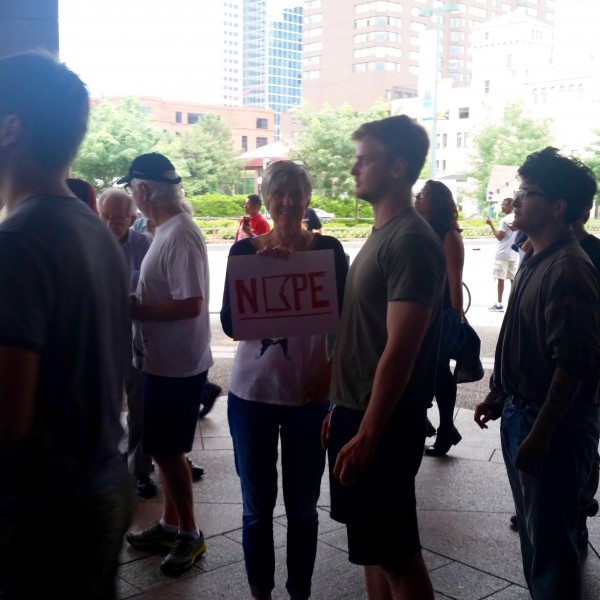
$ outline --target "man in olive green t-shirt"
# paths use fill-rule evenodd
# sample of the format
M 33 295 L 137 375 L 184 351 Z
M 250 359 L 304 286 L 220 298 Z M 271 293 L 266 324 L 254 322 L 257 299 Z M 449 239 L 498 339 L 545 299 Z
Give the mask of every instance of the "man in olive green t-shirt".
M 356 183 L 356 195 L 372 204 L 375 220 L 373 232 L 357 256 L 349 272 L 338 337 L 332 363 L 332 399 L 335 406 L 324 426 L 323 436 L 329 447 L 332 518 L 347 524 L 349 561 L 364 565 L 368 596 L 371 600 L 405 596 L 433 600 L 433 591 L 422 557 L 417 523 L 414 481 L 422 458 L 426 429 L 426 409 L 433 396 L 433 387 L 439 343 L 441 306 L 445 267 L 441 245 L 433 230 L 412 208 L 412 188 L 424 163 L 429 144 L 425 130 L 403 115 L 364 124 L 353 135 L 356 145 L 356 161 L 352 170 Z

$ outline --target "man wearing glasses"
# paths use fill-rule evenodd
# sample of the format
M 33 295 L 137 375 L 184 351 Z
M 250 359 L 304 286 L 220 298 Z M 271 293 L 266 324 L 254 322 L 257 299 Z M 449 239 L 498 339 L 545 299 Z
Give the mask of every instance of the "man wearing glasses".
M 532 246 L 524 258 L 514 282 L 497 346 L 490 394 L 475 410 L 475 421 L 484 429 L 488 420 L 501 417 L 501 440 L 504 459 L 515 504 L 525 578 L 533 600 L 577 600 L 581 598 L 581 559 L 587 550 L 587 530 L 585 517 L 580 511 L 593 470 L 599 439 L 600 329 L 600 279 L 597 271 L 573 235 L 571 226 L 591 208 L 597 185 L 592 171 L 575 159 L 561 156 L 556 149 L 549 147 L 528 157 L 518 172 L 522 182 L 513 202 L 515 211 L 514 226 L 528 234 Z

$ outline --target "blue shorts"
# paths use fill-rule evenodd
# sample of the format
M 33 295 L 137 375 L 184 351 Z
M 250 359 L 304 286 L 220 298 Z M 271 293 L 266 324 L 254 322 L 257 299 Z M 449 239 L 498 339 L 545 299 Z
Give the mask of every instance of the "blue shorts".
M 192 449 L 195 435 L 202 394 L 208 371 L 189 377 L 164 377 L 143 373 L 142 395 L 143 413 L 143 447 L 145 452 L 154 456 L 171 456 L 188 452 Z
M 395 410 L 380 437 L 375 454 L 366 472 L 355 485 L 342 485 L 333 475 L 335 460 L 340 450 L 358 431 L 364 412 L 336 406 L 332 412 L 328 446 L 330 476 L 331 518 L 347 525 L 349 560 L 355 564 L 397 567 L 417 554 L 421 550 L 416 511 L 415 480 L 423 455 L 426 426 L 426 409 Z

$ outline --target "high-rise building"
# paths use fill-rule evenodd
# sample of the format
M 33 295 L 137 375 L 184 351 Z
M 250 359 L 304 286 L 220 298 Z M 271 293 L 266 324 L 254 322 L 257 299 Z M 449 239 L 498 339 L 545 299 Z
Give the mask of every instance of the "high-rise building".
M 554 0 L 463 0 L 459 3 L 418 0 L 304 0 L 303 100 L 318 110 L 325 102 L 335 107 L 346 102 L 358 110 L 368 109 L 378 100 L 389 100 L 417 96 L 419 71 L 424 51 L 435 54 L 435 39 L 439 40 L 438 65 L 438 79 L 451 79 L 456 87 L 470 84 L 472 63 L 470 30 L 478 24 L 518 8 L 527 15 L 550 25 L 554 20 Z M 433 48 L 423 48 L 421 32 L 433 28 L 435 35 L 431 37 Z
M 275 111 L 275 137 L 279 138 L 280 124 L 280 115 L 301 103 L 302 65 L 302 27 L 303 13 L 302 0 L 243 0 L 243 105 L 271 109 Z

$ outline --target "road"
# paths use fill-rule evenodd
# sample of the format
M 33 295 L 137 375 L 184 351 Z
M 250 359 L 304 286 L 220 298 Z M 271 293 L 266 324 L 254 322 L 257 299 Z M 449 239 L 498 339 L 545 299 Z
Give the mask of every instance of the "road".
M 472 384 L 464 384 L 459 387 L 458 406 L 471 409 L 482 399 L 486 392 L 488 375 L 492 367 L 495 345 L 504 313 L 494 313 L 487 310 L 496 299 L 496 284 L 492 276 L 492 266 L 497 243 L 494 239 L 468 239 L 464 241 L 465 247 L 465 265 L 463 278 L 471 291 L 472 303 L 467 316 L 472 326 L 477 330 L 482 342 L 481 357 L 487 374 L 482 381 Z M 213 346 L 223 346 L 231 343 L 221 331 L 218 316 L 220 308 L 228 254 L 231 244 L 208 244 L 208 252 L 211 283 L 211 296 L 209 305 L 213 335 Z M 216 380 L 225 390 L 228 383 L 231 358 L 218 361 L 211 373 L 211 378 Z M 364 242 L 360 241 L 342 242 L 352 261 Z M 509 293 L 506 289 L 504 301 L 506 302 Z
M 495 283 L 491 275 L 492 266 L 497 243 L 494 239 L 484 239 L 472 240 L 465 240 L 465 257 L 464 280 L 471 291 L 472 299 L 472 314 L 475 314 L 477 308 L 488 308 L 495 300 Z M 219 313 L 228 254 L 231 244 L 208 244 L 208 250 L 211 279 L 211 286 L 210 313 Z M 345 249 L 352 261 L 364 242 L 360 241 L 342 242 Z

